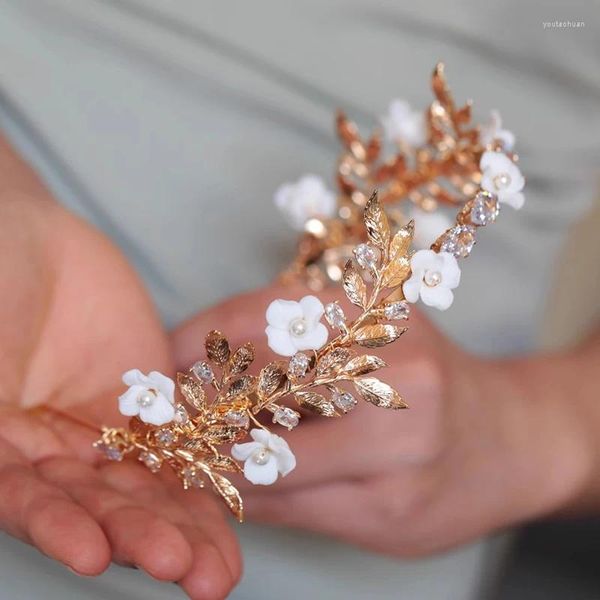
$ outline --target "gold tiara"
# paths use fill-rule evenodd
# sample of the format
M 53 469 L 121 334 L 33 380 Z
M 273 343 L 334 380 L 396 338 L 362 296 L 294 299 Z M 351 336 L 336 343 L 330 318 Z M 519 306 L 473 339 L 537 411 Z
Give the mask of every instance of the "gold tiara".
M 286 281 L 300 278 L 317 289 L 328 279 L 340 279 L 349 305 L 336 300 L 324 306 L 316 296 L 308 295 L 298 301 L 275 299 L 266 309 L 267 346 L 281 358 L 252 370 L 256 350 L 250 342 L 232 350 L 225 335 L 214 329 L 205 339 L 206 359 L 196 363 L 185 373 L 177 373 L 176 382 L 158 372 L 127 371 L 122 378 L 128 388 L 119 398 L 119 411 L 130 418 L 128 429 L 104 427 L 95 447 L 116 462 L 133 455 L 154 473 L 166 466 L 174 470 L 186 489 L 211 486 L 241 522 L 243 518 L 243 501 L 237 489 L 223 473 L 241 473 L 254 484 L 268 485 L 295 469 L 296 459 L 286 440 L 271 431 L 273 425 L 291 430 L 300 423 L 303 409 L 328 418 L 340 417 L 354 409 L 360 399 L 382 408 L 399 409 L 408 407 L 397 391 L 372 374 L 388 365 L 376 354 L 377 349 L 396 341 L 407 329 L 403 324 L 409 317 L 409 304 L 420 300 L 443 311 L 451 305 L 461 274 L 457 259 L 470 255 L 477 229 L 495 221 L 502 202 L 518 208 L 523 204 L 523 178 L 515 163 L 510 132 L 501 129 L 498 118 L 492 132 L 470 126 L 470 103 L 457 110 L 445 82 L 442 65 L 437 65 L 432 79 L 436 98 L 423 117 L 426 133 L 423 147 L 406 147 L 407 138 L 419 134 L 417 117 L 407 113 L 406 107 L 396 106 L 397 112 L 410 116 L 412 123 L 393 122 L 400 148 L 391 159 L 381 160 L 381 139 L 378 133 L 365 142 L 342 114 L 338 115 L 338 129 L 345 148 L 337 170 L 340 187 L 335 214 L 325 218 L 308 214 L 296 261 L 283 275 Z M 436 238 L 429 249 L 411 250 L 416 226 L 395 210 L 395 203 L 405 198 L 428 213 L 441 203 L 459 207 L 454 224 Z M 365 191 L 374 185 L 381 190 L 367 197 Z M 311 206 L 315 204 L 313 179 Z

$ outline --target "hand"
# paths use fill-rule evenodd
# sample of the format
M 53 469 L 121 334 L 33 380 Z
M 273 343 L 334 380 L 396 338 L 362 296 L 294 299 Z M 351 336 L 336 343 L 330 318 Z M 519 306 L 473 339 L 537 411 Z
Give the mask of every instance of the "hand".
M 442 550 L 514 523 L 555 510 L 570 500 L 579 490 L 589 471 L 589 461 L 581 460 L 585 447 L 578 420 L 561 408 L 562 401 L 538 390 L 528 378 L 526 367 L 520 363 L 484 361 L 461 350 L 444 337 L 418 310 L 413 309 L 406 335 L 380 355 L 392 366 L 380 372 L 381 378 L 399 390 L 411 409 L 392 412 L 361 402 L 353 412 L 338 419 L 304 416 L 296 430 L 282 433 L 297 457 L 297 470 L 269 487 L 242 485 L 247 515 L 254 520 L 315 531 L 392 555 L 414 556 Z M 178 366 L 184 367 L 201 353 L 198 342 L 209 329 L 220 326 L 237 345 L 251 339 L 264 354 L 256 359 L 257 366 L 274 358 L 266 348 L 264 312 L 274 298 L 298 299 L 308 292 L 302 289 L 291 290 L 274 286 L 235 298 L 199 315 L 174 334 L 175 354 Z M 340 295 L 340 289 L 319 295 L 324 303 Z
M 241 562 L 237 543 L 219 503 L 210 492 L 184 492 L 179 481 L 165 473 L 163 477 L 153 475 L 138 462 L 108 463 L 90 445 L 99 434 L 55 413 L 55 409 L 98 424 L 117 424 L 125 420 L 115 411 L 121 373 L 132 367 L 173 372 L 168 339 L 139 281 L 112 243 L 53 203 L 35 180 L 16 190 L 0 190 L 0 280 L 2 300 L 0 307 L 0 399 L 0 527 L 81 575 L 97 575 L 111 562 L 138 567 L 160 581 L 176 581 L 191 598 L 225 598 L 240 576 Z M 0 167 L 13 160 L 11 173 L 20 172 L 19 182 L 32 180 L 31 175 L 12 155 L 1 156 Z

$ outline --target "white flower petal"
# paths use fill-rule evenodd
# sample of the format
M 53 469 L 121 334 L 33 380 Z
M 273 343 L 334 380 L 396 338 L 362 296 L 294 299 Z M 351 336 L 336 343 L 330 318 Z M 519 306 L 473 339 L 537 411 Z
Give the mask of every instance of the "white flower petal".
M 122 380 L 124 384 L 129 386 L 136 385 L 146 385 L 148 382 L 148 377 L 142 373 L 139 369 L 133 369 L 123 373 Z
M 507 204 L 513 208 L 517 210 L 521 209 L 523 207 L 525 200 L 524 194 L 520 192 L 508 194 L 509 193 L 502 193 L 498 195 L 498 198 L 501 203 Z
M 302 309 L 303 316 L 308 323 L 312 325 L 318 322 L 324 314 L 324 307 L 321 301 L 315 295 L 307 295 L 300 300 L 299 303 Z
M 508 151 L 513 150 L 516 140 L 515 135 L 511 131 L 504 129 L 499 129 L 496 133 L 495 137 L 501 141 L 504 149 Z
M 420 290 L 421 300 L 427 305 L 443 311 L 450 307 L 453 301 L 453 292 L 448 288 L 441 285 L 433 287 L 430 287 L 423 285 Z
M 264 429 L 260 428 L 255 428 L 250 431 L 250 435 L 254 441 L 260 444 L 265 447 L 268 447 L 271 440 L 274 434 L 272 434 Z
M 411 260 L 411 268 L 413 272 L 429 269 L 437 266 L 437 253 L 432 250 L 427 249 L 417 251 L 412 257 Z
M 266 311 L 266 319 L 268 324 L 279 329 L 283 329 L 287 330 L 291 321 L 303 316 L 302 308 L 298 302 L 278 299 L 271 302 Z
M 265 446 L 261 443 L 255 441 L 241 444 L 234 444 L 231 449 L 231 456 L 237 460 L 246 461 L 253 453 Z
M 144 386 L 136 385 L 132 385 L 127 391 L 118 398 L 120 413 L 126 416 L 136 416 L 139 412 L 139 405 L 137 401 L 139 395 L 146 389 Z
M 145 407 L 141 406 L 139 412 L 139 417 L 143 422 L 159 426 L 172 421 L 175 413 L 174 406 L 166 397 L 159 393 L 150 406 Z
M 148 377 L 158 391 L 161 393 L 172 403 L 174 402 L 175 384 L 173 380 L 168 377 L 157 371 L 150 372 Z
M 278 476 L 277 460 L 275 456 L 271 454 L 268 461 L 264 464 L 258 464 L 251 458 L 247 459 L 244 464 L 244 476 L 252 483 L 256 485 L 271 485 L 277 480 Z
M 423 271 L 413 272 L 412 276 L 403 284 L 403 291 L 405 298 L 408 302 L 415 303 L 419 300 L 419 293 L 421 288 L 423 284 Z
M 319 350 L 327 341 L 329 332 L 326 326 L 319 322 L 315 327 L 308 329 L 304 335 L 296 337 L 291 336 L 291 342 L 295 345 L 296 349 L 301 351 L 306 350 Z
M 296 353 L 297 349 L 292 341 L 292 337 L 287 330 L 279 329 L 269 325 L 265 330 L 267 335 L 269 348 L 279 355 L 292 357 Z
M 453 254 L 446 252 L 442 252 L 438 254 L 442 262 L 442 266 L 441 270 L 442 278 L 442 286 L 449 288 L 456 288 L 460 283 L 461 271 L 457 260 Z
M 295 456 L 291 450 L 287 446 L 286 448 L 282 448 L 276 453 L 277 466 L 279 473 L 284 477 L 296 468 L 296 460 Z

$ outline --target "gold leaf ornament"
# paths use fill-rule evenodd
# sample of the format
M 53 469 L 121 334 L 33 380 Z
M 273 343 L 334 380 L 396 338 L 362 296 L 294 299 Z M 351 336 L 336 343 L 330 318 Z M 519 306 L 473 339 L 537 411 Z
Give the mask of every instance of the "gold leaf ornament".
M 206 336 L 205 345 L 208 358 L 217 365 L 222 366 L 229 360 L 231 352 L 229 344 L 225 336 L 219 330 L 213 330 Z
M 228 378 L 242 374 L 250 365 L 254 361 L 255 353 L 254 345 L 250 342 L 248 342 L 236 350 L 229 359 L 227 365 L 227 372 Z
M 390 242 L 391 232 L 387 216 L 382 208 L 378 198 L 376 190 L 369 199 L 365 207 L 364 214 L 364 221 L 369 238 L 386 256 Z
M 282 361 L 276 361 L 268 364 L 261 370 L 258 377 L 257 392 L 261 399 L 266 399 L 282 387 L 287 382 L 287 364 Z
M 410 264 L 409 251 L 412 241 L 414 233 L 414 221 L 411 220 L 408 224 L 400 229 L 395 235 L 390 244 L 389 261 L 382 271 L 382 282 L 385 287 L 390 288 L 396 287 L 402 285 L 409 275 L 411 270 Z
M 375 325 L 369 325 L 361 328 L 356 332 L 355 337 L 356 342 L 364 347 L 375 348 L 384 346 L 398 339 L 407 329 L 388 324 L 379 324 Z
M 351 259 L 346 263 L 343 275 L 343 286 L 347 297 L 352 303 L 362 308 L 366 307 L 367 299 L 367 290 L 366 285 L 361 276 L 353 266 Z
M 318 376 L 327 376 L 333 374 L 346 364 L 350 360 L 354 353 L 349 348 L 335 348 L 323 356 L 318 362 L 316 371 Z
M 333 403 L 320 394 L 313 392 L 307 391 L 305 392 L 297 392 L 295 395 L 297 401 L 300 406 L 325 417 L 335 417 L 339 416 Z
M 199 411 L 204 411 L 206 407 L 206 393 L 203 387 L 195 378 L 183 373 L 177 373 L 177 382 L 179 388 L 187 403 Z
M 362 355 L 354 358 L 345 365 L 342 371 L 345 374 L 351 377 L 355 377 L 367 374 L 387 366 L 386 362 L 382 359 L 376 356 L 370 355 Z
M 394 409 L 399 409 L 408 408 L 408 405 L 404 402 L 400 396 L 392 387 L 376 378 L 372 377 L 354 380 L 353 383 L 357 391 L 363 399 L 379 407 Z
M 195 465 L 204 472 L 209 478 L 215 490 L 223 499 L 231 511 L 237 518 L 239 522 L 243 522 L 243 502 L 241 496 L 238 491 L 227 478 L 215 472 L 205 463 L 199 462 Z

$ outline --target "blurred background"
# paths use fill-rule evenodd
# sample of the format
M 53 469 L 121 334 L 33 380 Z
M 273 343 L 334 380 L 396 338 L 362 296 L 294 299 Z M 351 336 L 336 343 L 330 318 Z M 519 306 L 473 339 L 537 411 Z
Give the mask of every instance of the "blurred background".
M 521 167 L 527 178 L 527 205 L 521 213 L 506 211 L 470 259 L 452 313 L 431 315 L 447 333 L 471 351 L 496 357 L 565 346 L 579 339 L 592 322 L 600 300 L 599 172 L 600 160 L 600 3 L 594 0 L 417 2 L 361 0 L 256 0 L 252 2 L 209 0 L 0 0 L 0 127 L 40 173 L 59 201 L 107 233 L 123 250 L 143 278 L 168 326 L 172 326 L 219 299 L 269 282 L 293 254 L 290 234 L 272 207 L 272 192 L 282 183 L 309 172 L 323 176 L 332 187 L 338 146 L 333 131 L 334 110 L 341 107 L 366 132 L 376 125 L 392 99 L 402 97 L 418 108 L 430 103 L 429 75 L 438 59 L 445 61 L 447 77 L 458 102 L 474 98 L 476 122 L 487 120 L 490 109 L 500 109 L 506 127 L 516 134 Z M 240 533 L 247 557 L 247 576 L 234 598 L 255 598 L 264 582 L 264 560 L 278 565 L 268 584 L 276 591 L 282 579 L 317 582 L 334 597 L 344 597 L 340 580 L 355 578 L 356 589 L 375 578 L 365 593 L 374 598 L 544 600 L 592 600 L 600 597 L 600 525 L 597 520 L 572 523 L 543 523 L 439 557 L 415 562 L 383 559 L 323 540 L 246 525 Z M 114 568 L 98 580 L 97 595 L 61 581 L 44 559 L 8 539 L 0 545 L 1 560 L 17 574 L 5 589 L 8 598 L 34 598 L 24 585 L 32 570 L 58 597 L 128 597 L 115 582 L 137 577 Z M 237 243 L 217 257 L 212 251 L 224 229 L 237 235 Z M 319 569 L 319 561 L 335 566 L 329 580 Z M 146 598 L 164 597 L 162 592 L 147 588 Z M 167 234 L 177 227 L 177 240 Z

